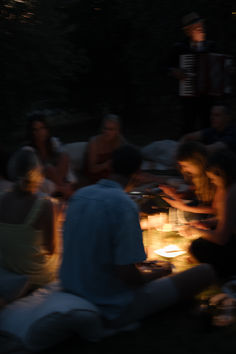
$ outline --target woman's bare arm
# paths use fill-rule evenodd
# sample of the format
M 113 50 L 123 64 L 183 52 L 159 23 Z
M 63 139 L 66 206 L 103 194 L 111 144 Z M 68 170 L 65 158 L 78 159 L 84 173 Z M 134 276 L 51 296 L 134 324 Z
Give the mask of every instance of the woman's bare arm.
M 163 201 L 164 200 L 173 207 L 180 210 L 195 213 L 210 214 L 214 214 L 215 211 L 214 210 L 212 207 L 212 206 L 203 205 L 193 206 L 186 204 L 181 200 L 173 200 L 169 198 L 165 197 L 162 197 Z
M 210 231 L 210 230 L 197 230 L 199 231 L 201 236 L 208 240 L 217 244 L 222 245 L 226 244 L 232 236 L 232 235 L 235 231 L 235 221 L 236 199 L 236 186 L 234 186 L 228 191 L 226 199 L 225 208 L 222 209 L 222 215 L 223 216 L 219 217 L 219 221 L 215 230 Z

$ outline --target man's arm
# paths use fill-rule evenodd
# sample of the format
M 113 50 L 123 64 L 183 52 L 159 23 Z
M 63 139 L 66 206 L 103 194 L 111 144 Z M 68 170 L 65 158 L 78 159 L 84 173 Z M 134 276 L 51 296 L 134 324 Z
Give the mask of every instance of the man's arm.
M 179 142 L 181 143 L 187 141 L 201 141 L 203 137 L 203 133 L 202 130 L 198 130 L 200 131 L 197 131 L 190 133 L 187 134 L 182 137 Z
M 146 283 L 158 278 L 171 274 L 171 266 L 168 264 L 164 266 L 162 266 L 158 269 L 153 270 L 149 272 L 141 272 L 135 264 L 131 264 L 129 265 L 116 265 L 115 268 L 115 274 L 116 272 L 118 278 L 127 286 L 134 289 L 139 287 L 145 284 Z

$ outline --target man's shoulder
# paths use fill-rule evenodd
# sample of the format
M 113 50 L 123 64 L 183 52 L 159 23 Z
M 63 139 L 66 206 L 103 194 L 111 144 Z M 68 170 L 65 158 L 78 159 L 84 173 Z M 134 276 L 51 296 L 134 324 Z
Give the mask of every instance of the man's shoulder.
M 217 45 L 215 41 L 211 40 L 206 40 L 205 42 L 205 46 L 208 52 L 216 52 L 218 53 L 219 52 L 219 48 L 218 50 Z
M 73 195 L 72 199 L 76 200 L 82 197 L 85 197 L 95 199 L 100 199 L 104 201 L 108 201 L 116 199 L 123 200 L 127 201 L 129 203 L 133 201 L 129 198 L 129 197 L 124 191 L 118 184 L 111 181 L 112 180 L 107 180 L 103 179 L 105 180 L 101 180 L 95 184 L 90 185 L 82 188 L 80 189 Z

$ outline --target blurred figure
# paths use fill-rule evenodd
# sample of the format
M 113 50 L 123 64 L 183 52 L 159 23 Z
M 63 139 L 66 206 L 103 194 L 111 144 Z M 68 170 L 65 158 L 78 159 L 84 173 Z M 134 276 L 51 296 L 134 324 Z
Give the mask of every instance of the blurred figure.
M 201 237 L 191 243 L 190 251 L 194 258 L 201 262 L 204 262 L 212 264 L 220 275 L 236 275 L 236 263 L 235 259 L 236 249 L 236 219 L 235 215 L 236 207 L 236 157 L 232 152 L 226 149 L 223 149 L 213 153 L 208 159 L 207 174 L 213 184 L 215 185 L 216 189 L 213 205 L 215 209 L 216 219 L 203 220 L 202 222 L 195 223 L 182 230 L 182 235 L 189 237 L 193 233 Z
M 0 147 L 0 194 L 5 192 L 11 190 L 13 183 L 8 179 L 7 170 L 7 166 L 9 158 L 9 154 L 6 151 L 1 145 Z
M 149 272 L 142 269 L 139 264 L 147 258 L 144 249 L 137 205 L 124 191 L 133 175 L 140 169 L 142 159 L 139 149 L 129 145 L 123 145 L 112 154 L 111 171 L 109 178 L 101 180 L 93 185 L 82 188 L 73 195 L 69 202 L 64 229 L 64 249 L 62 265 L 60 271 L 61 283 L 65 290 L 83 297 L 98 306 L 105 326 L 109 328 L 118 328 L 146 317 L 175 304 L 183 299 L 191 297 L 209 285 L 214 281 L 214 273 L 209 265 L 201 265 L 172 276 L 168 276 L 171 272 L 171 265 L 167 262 L 155 268 L 149 268 Z
M 58 219 L 52 203 L 48 198 L 40 197 L 37 193 L 44 178 L 42 172 L 41 166 L 37 157 L 33 151 L 22 149 L 17 151 L 14 157 L 14 161 L 11 165 L 11 173 L 14 178 L 15 184 L 13 190 L 4 194 L 0 200 L 0 266 L 15 273 L 27 275 L 29 279 L 29 285 L 31 290 L 44 285 L 56 278 L 59 264 L 59 258 L 57 250 L 57 242 L 58 238 L 57 231 L 57 223 Z
M 173 187 L 162 185 L 160 187 L 170 198 L 163 197 L 163 199 L 173 207 L 190 213 L 207 214 L 212 214 L 214 211 L 212 204 L 215 189 L 212 185 L 206 173 L 207 153 L 205 146 L 201 143 L 190 141 L 191 142 L 186 142 L 179 145 L 176 156 L 176 160 L 180 170 L 184 177 L 187 183 L 189 183 L 190 187 L 188 194 L 184 193 L 185 195 L 177 193 Z M 195 202 L 188 204 L 184 203 L 184 199 L 191 199 Z
M 224 105 L 214 105 L 212 108 L 210 117 L 211 121 L 211 126 L 208 128 L 194 132 L 184 135 L 181 141 L 188 141 L 190 140 L 199 141 L 205 144 L 207 148 L 207 150 L 212 152 L 219 148 L 228 148 L 235 152 L 236 152 L 236 133 L 235 124 L 233 124 L 232 119 L 229 108 Z
M 106 114 L 103 120 L 100 134 L 91 138 L 89 142 L 85 164 L 85 173 L 88 177 L 89 183 L 93 183 L 97 182 L 100 178 L 106 178 L 110 174 L 111 170 L 111 158 L 113 151 L 125 143 L 125 140 L 121 132 L 121 125 L 119 116 L 114 114 Z
M 60 142 L 57 138 L 51 136 L 50 129 L 45 118 L 40 114 L 36 114 L 29 118 L 27 130 L 28 145 L 32 147 L 35 151 L 43 167 L 43 172 L 45 177 L 49 182 L 45 182 L 43 187 L 43 191 L 47 192 L 54 195 L 61 195 L 67 199 L 71 195 L 73 191 L 72 186 L 68 182 L 67 178 L 69 170 L 69 159 L 68 155 L 64 152 L 62 146 Z
M 180 66 L 180 57 L 183 55 L 190 55 L 194 56 L 203 53 L 217 52 L 215 43 L 206 39 L 206 34 L 204 21 L 196 12 L 192 12 L 182 17 L 182 28 L 186 36 L 186 40 L 175 44 L 170 55 L 169 70 L 171 76 L 184 84 L 186 81 L 186 91 L 191 91 L 183 93 L 179 91 L 180 102 L 182 107 L 182 117 L 183 121 L 182 134 L 188 133 L 194 130 L 196 126 L 200 128 L 204 128 L 209 126 L 209 122 L 210 110 L 215 101 L 214 97 L 207 93 L 196 94 L 192 92 L 193 86 L 187 84 L 187 80 L 193 75 L 200 75 L 199 73 L 195 73 L 194 64 L 191 72 L 190 66 L 191 67 L 190 59 L 185 69 Z

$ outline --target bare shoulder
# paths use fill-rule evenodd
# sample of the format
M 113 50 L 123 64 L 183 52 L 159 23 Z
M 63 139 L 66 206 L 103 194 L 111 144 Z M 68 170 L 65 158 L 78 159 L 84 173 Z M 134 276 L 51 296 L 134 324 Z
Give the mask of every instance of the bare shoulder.
M 43 198 L 42 201 L 41 208 L 40 206 L 40 211 L 37 218 L 34 223 L 34 227 L 38 229 L 42 229 L 42 227 L 53 219 L 53 205 L 52 201 L 48 198 Z
M 40 223 L 40 220 L 45 219 L 51 218 L 51 217 L 53 213 L 53 202 L 49 199 L 51 198 L 43 198 L 42 200 L 41 209 L 39 214 L 39 218 L 38 220 Z

